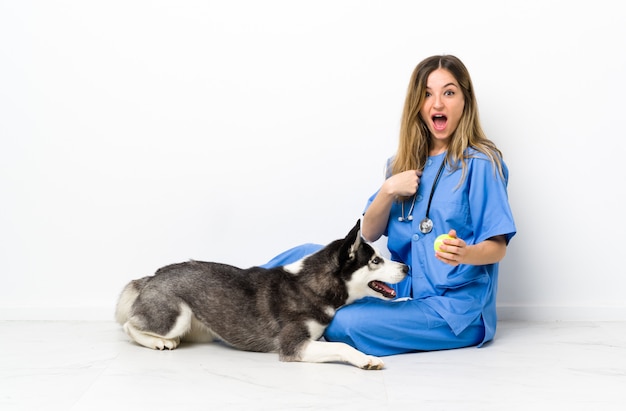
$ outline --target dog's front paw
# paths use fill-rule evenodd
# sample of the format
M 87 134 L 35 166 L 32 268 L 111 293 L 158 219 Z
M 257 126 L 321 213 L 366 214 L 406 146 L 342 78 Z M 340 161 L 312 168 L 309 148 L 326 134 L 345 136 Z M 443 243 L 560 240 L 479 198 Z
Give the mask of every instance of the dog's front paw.
M 384 368 L 384 363 L 380 358 L 373 356 L 366 356 L 365 361 L 362 365 L 359 365 L 361 369 L 368 370 L 380 370 Z

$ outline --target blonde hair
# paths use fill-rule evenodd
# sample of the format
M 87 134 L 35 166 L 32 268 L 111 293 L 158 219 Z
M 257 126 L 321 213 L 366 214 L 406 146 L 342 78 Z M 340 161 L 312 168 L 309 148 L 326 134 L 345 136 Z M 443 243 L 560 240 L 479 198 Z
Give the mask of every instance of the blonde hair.
M 446 162 L 454 170 L 459 169 L 459 163 L 463 171 L 459 185 L 463 181 L 466 171 L 466 159 L 472 156 L 467 149 L 472 148 L 488 157 L 501 176 L 503 175 L 502 164 L 502 154 L 493 142 L 487 138 L 481 126 L 479 118 L 477 102 L 469 72 L 461 60 L 452 55 L 436 55 L 425 59 L 417 65 L 412 74 L 408 88 L 401 120 L 398 149 L 392 164 L 392 174 L 397 174 L 409 170 L 423 170 L 427 160 L 432 143 L 429 130 L 420 113 L 425 97 L 425 91 L 429 75 L 434 71 L 440 68 L 449 71 L 458 82 L 464 96 L 465 104 L 459 124 L 451 137 L 446 156 Z

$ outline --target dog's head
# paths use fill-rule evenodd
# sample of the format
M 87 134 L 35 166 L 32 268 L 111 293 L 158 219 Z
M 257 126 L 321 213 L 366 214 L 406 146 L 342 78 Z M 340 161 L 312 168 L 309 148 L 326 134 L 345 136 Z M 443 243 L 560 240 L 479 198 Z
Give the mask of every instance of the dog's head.
M 344 239 L 339 252 L 339 263 L 342 268 L 341 273 L 345 281 L 348 293 L 347 304 L 364 297 L 370 296 L 388 300 L 396 297 L 395 290 L 387 285 L 398 283 L 406 277 L 409 269 L 407 265 L 384 258 L 376 248 L 366 242 L 361 236 L 360 219 Z

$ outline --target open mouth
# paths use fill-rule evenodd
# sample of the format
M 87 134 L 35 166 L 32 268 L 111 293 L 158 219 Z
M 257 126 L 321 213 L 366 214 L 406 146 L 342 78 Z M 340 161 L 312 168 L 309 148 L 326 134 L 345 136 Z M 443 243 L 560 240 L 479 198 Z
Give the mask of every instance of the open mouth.
M 387 285 L 384 283 L 380 281 L 375 280 L 370 282 L 369 281 L 368 285 L 371 289 L 383 295 L 384 297 L 389 298 L 395 298 L 396 294 L 395 290 L 391 288 Z
M 433 126 L 436 130 L 440 131 L 444 129 L 446 129 L 445 128 L 447 124 L 447 117 L 444 115 L 433 115 L 432 118 Z

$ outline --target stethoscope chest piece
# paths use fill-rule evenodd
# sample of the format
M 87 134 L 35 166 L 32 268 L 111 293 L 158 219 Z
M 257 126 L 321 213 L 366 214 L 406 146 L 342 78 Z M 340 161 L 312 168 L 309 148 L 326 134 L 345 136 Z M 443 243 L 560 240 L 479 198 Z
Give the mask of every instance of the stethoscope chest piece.
M 423 234 L 427 234 L 431 232 L 433 228 L 433 223 L 431 219 L 427 217 L 424 218 L 424 219 L 420 221 L 419 225 L 419 229 Z

